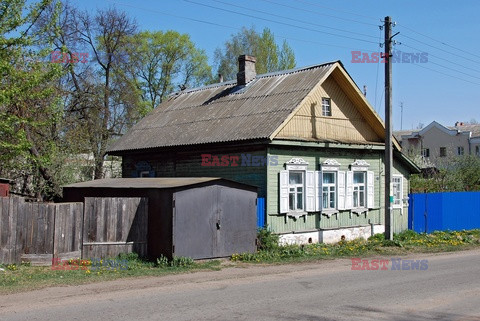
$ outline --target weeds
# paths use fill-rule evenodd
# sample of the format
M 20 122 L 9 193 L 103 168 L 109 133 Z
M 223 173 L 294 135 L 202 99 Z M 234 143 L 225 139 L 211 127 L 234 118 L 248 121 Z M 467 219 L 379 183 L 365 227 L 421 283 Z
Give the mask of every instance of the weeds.
M 235 253 L 231 258 L 232 261 L 237 261 L 263 263 L 302 261 L 333 258 L 340 257 L 353 257 L 383 254 L 386 255 L 395 255 L 413 252 L 430 252 L 449 251 L 466 248 L 470 246 L 480 245 L 480 230 L 449 232 L 434 232 L 430 234 L 418 233 L 408 230 L 394 235 L 394 240 L 385 240 L 384 234 L 377 234 L 371 237 L 367 240 L 362 239 L 358 239 L 350 241 L 341 241 L 336 244 L 313 244 L 280 246 L 271 244 L 267 247 L 261 246 L 256 253 Z M 259 239 L 271 236 L 271 232 L 260 230 L 259 235 Z

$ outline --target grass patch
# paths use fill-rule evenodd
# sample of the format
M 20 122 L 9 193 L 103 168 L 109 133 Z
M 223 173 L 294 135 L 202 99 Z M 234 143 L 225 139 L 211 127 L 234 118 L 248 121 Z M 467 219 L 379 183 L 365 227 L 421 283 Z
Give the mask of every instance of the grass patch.
M 358 239 L 350 241 L 344 241 L 334 244 L 320 244 L 290 245 L 280 246 L 275 243 L 269 242 L 270 246 L 266 247 L 260 247 L 256 253 L 238 253 L 231 256 L 232 261 L 237 261 L 257 263 L 270 263 L 297 262 L 348 257 L 365 257 L 377 255 L 401 255 L 411 253 L 422 253 L 441 252 L 461 250 L 480 246 L 480 230 L 459 231 L 451 232 L 434 232 L 430 234 L 418 233 L 408 230 L 399 234 L 395 234 L 393 240 L 385 240 L 383 234 L 378 234 L 371 237 L 367 240 L 362 239 Z M 259 232 L 260 244 L 262 244 L 261 238 L 266 232 Z M 274 236 L 267 233 L 269 239 Z
M 315 244 L 278 246 L 278 236 L 265 229 L 259 231 L 258 240 L 258 251 L 254 253 L 239 253 L 231 255 L 231 261 L 235 262 L 256 263 L 289 263 L 313 261 L 327 259 L 377 256 L 404 255 L 410 253 L 425 253 L 463 250 L 480 246 L 480 230 L 476 230 L 449 232 L 436 232 L 429 234 L 407 231 L 394 235 L 394 240 L 385 240 L 383 234 L 374 235 L 367 240 L 361 239 L 350 241 L 342 241 L 336 244 Z M 25 264 L 0 265 L 0 294 L 37 289 L 54 286 L 73 285 L 112 280 L 129 277 L 156 276 L 179 273 L 184 273 L 199 270 L 221 270 L 221 264 L 220 260 L 214 260 L 199 262 L 188 258 L 178 257 L 172 260 L 162 257 L 153 262 L 142 260 L 134 253 L 111 259 L 101 260 L 73 260 L 62 262 L 60 266 L 48 267 L 36 267 Z
M 31 266 L 28 264 L 20 264 L 0 265 L 0 294 L 31 290 L 54 286 L 73 285 L 77 285 L 95 282 L 113 280 L 126 277 L 157 276 L 179 273 L 183 273 L 198 270 L 220 270 L 221 261 L 215 260 L 200 262 L 195 262 L 189 258 L 176 258 L 172 261 L 166 260 L 167 264 L 159 264 L 159 262 L 151 262 L 140 259 L 135 253 L 125 255 L 121 255 L 117 258 L 101 260 L 71 260 L 62 262 L 60 265 L 43 267 Z

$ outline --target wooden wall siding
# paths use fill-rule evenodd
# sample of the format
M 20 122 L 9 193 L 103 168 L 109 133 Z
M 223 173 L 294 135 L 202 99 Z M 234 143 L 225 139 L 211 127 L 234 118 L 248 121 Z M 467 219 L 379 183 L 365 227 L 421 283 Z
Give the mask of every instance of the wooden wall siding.
M 141 161 L 147 161 L 155 172 L 155 177 L 220 177 L 259 187 L 258 193 L 258 197 L 265 197 L 266 193 L 266 178 L 267 166 L 241 166 L 241 154 L 250 154 L 254 156 L 266 157 L 266 147 L 261 149 L 230 149 L 226 148 L 194 152 L 172 153 L 146 153 L 139 155 L 128 155 L 123 157 L 123 177 L 131 177 L 131 172 L 135 169 L 135 164 Z M 225 155 L 240 156 L 240 166 L 202 166 L 201 154 Z
M 279 166 L 268 166 L 268 188 L 266 204 L 267 223 L 275 232 L 282 233 L 307 231 L 317 229 L 326 229 L 359 226 L 364 226 L 371 223 L 378 224 L 384 224 L 384 174 L 383 151 L 337 149 L 315 148 L 283 148 L 273 147 L 269 149 L 269 155 L 277 155 Z M 374 195 L 375 209 L 370 209 L 367 214 L 350 214 L 350 211 L 344 211 L 330 217 L 316 213 L 312 213 L 298 219 L 291 218 L 278 214 L 278 179 L 280 170 L 285 169 L 284 164 L 294 157 L 300 157 L 309 163 L 308 170 L 320 170 L 320 164 L 327 159 L 336 159 L 341 165 L 340 170 L 350 170 L 349 165 L 358 159 L 366 160 L 370 165 L 370 170 L 374 171 L 375 177 L 375 191 Z M 402 216 L 399 209 L 394 209 L 394 232 L 397 233 L 407 229 L 408 225 L 408 207 L 404 206 Z M 408 195 L 409 187 L 409 173 L 398 162 L 394 162 L 393 174 L 400 174 L 404 176 L 403 188 L 404 196 Z
M 368 225 L 370 221 L 376 224 L 384 222 L 379 209 L 375 209 L 369 210 L 366 219 L 364 214 L 359 216 L 355 214 L 350 215 L 349 211 L 341 212 L 338 216 L 334 215 L 330 217 L 316 213 L 312 213 L 307 215 L 306 219 L 302 218 L 297 219 L 286 217 L 283 215 L 278 215 L 278 177 L 280 170 L 284 169 L 284 164 L 294 157 L 300 157 L 309 163 L 308 170 L 320 170 L 320 164 L 327 159 L 336 159 L 341 165 L 340 170 L 349 170 L 349 165 L 357 159 L 361 159 L 365 160 L 370 164 L 370 168 L 375 174 L 375 190 L 374 199 L 376 208 L 380 207 L 382 196 L 383 198 L 382 187 L 383 185 L 381 173 L 383 173 L 382 155 L 382 151 L 337 149 L 313 148 L 306 148 L 288 149 L 275 147 L 269 149 L 269 154 L 278 156 L 278 166 L 268 166 L 268 173 L 267 214 L 267 223 L 275 232 L 284 233 L 294 231 L 305 231 L 319 229 L 346 227 L 362 225 Z
M 356 106 L 350 99 L 332 76 L 331 76 L 320 86 L 309 94 L 303 102 L 301 107 L 293 117 L 278 134 L 275 138 L 289 138 L 296 137 L 308 139 L 317 139 L 323 141 L 358 142 L 362 143 L 369 142 L 377 142 L 381 144 L 382 140 L 371 127 L 363 115 Z M 327 97 L 331 99 L 332 117 L 326 117 L 322 116 L 322 97 Z
M 55 258 L 64 259 L 77 258 L 81 257 L 81 242 L 82 230 L 83 208 L 83 203 L 61 203 L 59 204 L 55 204 L 56 208 L 55 213 L 55 224 L 54 245 L 53 254 Z
M 148 207 L 148 198 L 91 198 L 87 197 L 85 200 L 85 205 L 82 258 L 99 258 L 114 257 L 121 253 L 128 253 L 135 251 L 141 256 L 147 256 Z

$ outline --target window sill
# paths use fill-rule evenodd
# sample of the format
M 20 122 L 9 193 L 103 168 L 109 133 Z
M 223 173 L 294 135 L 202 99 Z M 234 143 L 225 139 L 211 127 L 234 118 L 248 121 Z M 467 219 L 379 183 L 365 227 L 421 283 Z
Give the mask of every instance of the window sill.
M 297 219 L 302 216 L 306 216 L 308 213 L 304 211 L 295 211 L 293 212 L 288 212 L 287 215 L 289 217 L 295 217 L 293 218 Z
M 321 214 L 327 216 L 329 218 L 333 215 L 338 215 L 339 211 L 336 209 L 323 209 L 321 212 Z
M 350 214 L 350 219 L 352 214 L 352 213 L 358 215 L 356 216 L 360 216 L 360 214 L 365 213 L 366 216 L 367 214 L 369 209 L 367 208 L 353 208 L 355 209 L 351 209 Z

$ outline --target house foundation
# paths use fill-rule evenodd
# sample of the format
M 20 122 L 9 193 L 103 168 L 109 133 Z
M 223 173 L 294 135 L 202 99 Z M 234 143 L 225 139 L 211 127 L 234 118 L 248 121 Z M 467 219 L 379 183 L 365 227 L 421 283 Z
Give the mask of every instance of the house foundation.
M 360 238 L 368 239 L 372 234 L 372 226 L 361 226 L 327 230 L 322 230 L 314 231 L 283 234 L 279 236 L 279 244 L 282 245 L 301 244 L 318 243 L 333 244 L 341 241 L 342 239 L 348 241 Z M 373 225 L 373 234 L 385 233 L 385 225 Z

